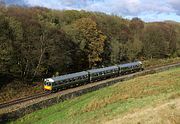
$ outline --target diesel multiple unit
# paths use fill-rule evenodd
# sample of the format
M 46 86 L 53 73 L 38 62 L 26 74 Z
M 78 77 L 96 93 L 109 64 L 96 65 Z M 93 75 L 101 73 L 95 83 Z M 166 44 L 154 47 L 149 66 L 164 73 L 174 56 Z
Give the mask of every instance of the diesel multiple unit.
M 121 64 L 116 66 L 112 66 L 103 68 L 94 69 L 80 72 L 64 75 L 56 77 L 48 78 L 44 80 L 44 90 L 53 91 L 55 91 L 54 92 L 62 89 L 66 89 L 72 87 L 73 87 L 84 84 L 97 81 L 97 80 L 101 80 L 106 79 L 111 77 L 115 77 L 121 75 L 123 75 L 129 73 L 136 72 L 142 70 L 143 70 L 142 62 L 138 61 L 136 62 L 134 62 L 125 64 Z

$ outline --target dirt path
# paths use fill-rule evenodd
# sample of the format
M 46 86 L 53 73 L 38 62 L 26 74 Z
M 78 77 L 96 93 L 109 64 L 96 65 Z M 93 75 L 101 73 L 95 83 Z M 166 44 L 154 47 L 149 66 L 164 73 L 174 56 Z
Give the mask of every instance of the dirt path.
M 125 115 L 119 118 L 112 120 L 109 121 L 104 124 L 180 124 L 180 98 L 176 98 L 178 99 L 174 99 L 162 104 L 154 106 L 153 108 L 153 106 L 149 108 L 141 109 L 135 112 L 128 114 Z

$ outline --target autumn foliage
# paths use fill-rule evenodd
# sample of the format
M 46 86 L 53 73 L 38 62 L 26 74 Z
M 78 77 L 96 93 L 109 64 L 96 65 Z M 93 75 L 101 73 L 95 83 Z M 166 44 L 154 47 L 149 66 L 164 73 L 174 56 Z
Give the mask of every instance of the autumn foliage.
M 12 6 L 6 7 L 2 5 L 0 7 L 0 73 L 10 74 L 18 78 L 25 80 L 37 80 L 57 74 L 63 74 L 85 70 L 93 68 L 112 65 L 140 59 L 165 58 L 180 56 L 180 23 L 170 22 L 146 23 L 139 18 L 135 18 L 131 20 L 127 20 L 117 16 L 109 15 L 102 13 L 95 13 L 83 11 L 77 11 L 73 10 L 65 11 L 51 10 L 39 7 L 28 8 Z

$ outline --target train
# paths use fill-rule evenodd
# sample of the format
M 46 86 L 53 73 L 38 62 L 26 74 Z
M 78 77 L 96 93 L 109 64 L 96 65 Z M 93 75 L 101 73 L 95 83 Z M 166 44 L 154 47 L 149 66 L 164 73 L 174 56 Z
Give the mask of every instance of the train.
M 127 74 L 144 70 L 143 65 L 141 61 L 138 61 L 134 62 L 123 64 L 112 66 L 102 68 L 92 69 L 90 70 L 73 73 L 50 78 L 44 79 L 44 88 L 43 88 L 45 91 L 56 92 L 59 90 L 67 89 L 73 87 L 75 87 L 89 83 L 96 82 L 94 81 L 104 80 L 113 77 L 115 77 Z

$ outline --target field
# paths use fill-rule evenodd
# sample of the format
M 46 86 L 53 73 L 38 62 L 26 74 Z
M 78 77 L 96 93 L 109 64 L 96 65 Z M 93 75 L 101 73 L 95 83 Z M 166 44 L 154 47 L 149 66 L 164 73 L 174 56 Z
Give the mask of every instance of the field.
M 92 123 L 90 124 L 99 123 L 108 123 L 112 124 L 117 122 L 118 123 L 124 122 L 129 123 L 146 123 L 150 122 L 155 123 L 159 122 L 164 124 L 164 121 L 160 121 L 162 120 L 166 120 L 165 123 L 169 121 L 175 124 L 180 122 L 180 106 L 179 102 L 180 94 L 180 68 L 176 68 L 164 72 L 138 77 L 134 79 L 121 83 L 93 92 L 87 94 L 73 99 L 72 100 L 68 100 L 53 106 L 30 114 L 11 123 L 36 123 L 47 124 L 51 123 L 56 124 L 84 124 Z M 152 113 L 154 108 L 158 113 Z M 153 117 L 159 118 L 160 120 L 156 119 L 153 119 Z M 159 116 L 164 114 L 166 116 Z M 158 114 L 159 111 L 162 114 Z M 172 117 L 172 112 L 174 113 Z M 135 119 L 134 121 L 131 119 Z M 142 116 L 147 115 L 149 116 Z

